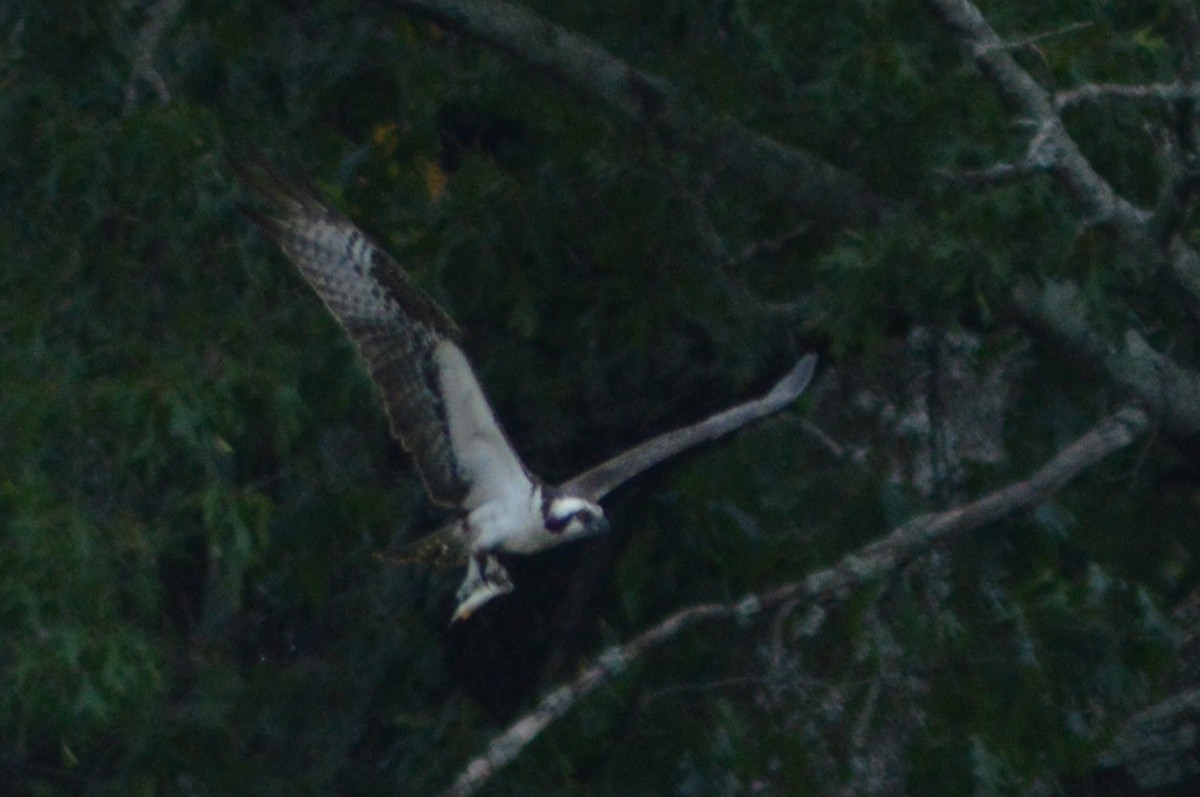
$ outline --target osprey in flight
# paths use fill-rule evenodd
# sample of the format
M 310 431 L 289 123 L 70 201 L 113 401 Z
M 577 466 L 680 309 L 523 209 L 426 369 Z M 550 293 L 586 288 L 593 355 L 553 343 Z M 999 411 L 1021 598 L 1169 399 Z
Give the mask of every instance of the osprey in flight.
M 446 564 L 467 562 L 467 574 L 457 593 L 458 604 L 452 622 L 466 617 L 489 600 L 512 590 L 511 581 L 495 553 L 531 554 L 570 540 L 605 532 L 609 526 L 598 501 L 625 481 L 683 450 L 725 434 L 790 403 L 803 392 L 812 378 L 816 357 L 808 354 L 762 398 L 734 406 L 701 422 L 655 437 L 555 487 L 530 474 L 505 436 L 460 345 L 461 333 L 454 323 L 375 242 L 344 217 L 321 204 L 312 194 L 283 178 L 261 157 L 249 162 L 233 164 L 243 183 L 273 209 L 269 215 L 247 211 L 292 261 L 357 346 L 383 396 L 392 431 L 413 458 L 431 500 L 456 511 L 455 521 L 411 545 L 395 559 Z

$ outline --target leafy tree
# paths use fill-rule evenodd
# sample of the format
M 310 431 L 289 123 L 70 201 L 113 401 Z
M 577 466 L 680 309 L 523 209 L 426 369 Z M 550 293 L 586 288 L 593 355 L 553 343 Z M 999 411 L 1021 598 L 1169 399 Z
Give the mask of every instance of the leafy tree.
M 820 2 L 502 3 L 497 0 L 31 3 L 0 7 L 0 780 L 12 794 L 644 794 L 1193 794 L 1200 776 L 1187 730 L 1197 711 L 1197 467 L 1200 377 L 1194 368 L 1200 277 L 1194 223 L 1200 21 L 1188 0 L 1127 3 Z M 445 628 L 457 574 L 389 566 L 375 556 L 438 524 L 352 347 L 287 263 L 246 222 L 224 152 L 260 147 L 379 239 L 467 331 L 467 347 L 510 435 L 529 464 L 551 480 L 764 389 L 804 351 L 821 351 L 823 373 L 801 406 L 657 469 L 612 497 L 613 535 L 511 563 L 518 590 L 465 623 Z

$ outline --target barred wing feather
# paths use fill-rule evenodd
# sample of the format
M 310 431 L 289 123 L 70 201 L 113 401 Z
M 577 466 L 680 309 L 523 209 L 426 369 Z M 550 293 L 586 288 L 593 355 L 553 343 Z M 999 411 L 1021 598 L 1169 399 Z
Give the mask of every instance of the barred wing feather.
M 383 398 L 393 433 L 413 456 L 427 491 L 435 502 L 469 511 L 511 489 L 514 482 L 529 484 L 528 474 L 503 433 L 459 344 L 461 334 L 455 324 L 411 279 L 398 264 L 350 221 L 319 203 L 310 192 L 287 182 L 263 159 L 233 164 L 243 183 L 272 208 L 271 214 L 247 213 L 274 239 L 357 345 Z

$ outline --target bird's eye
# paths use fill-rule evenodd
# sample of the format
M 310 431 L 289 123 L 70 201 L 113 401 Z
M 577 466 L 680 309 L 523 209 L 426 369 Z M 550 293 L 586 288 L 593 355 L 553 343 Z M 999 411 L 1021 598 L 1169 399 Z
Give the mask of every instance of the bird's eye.
M 562 532 L 570 522 L 578 513 L 571 513 L 560 517 L 552 516 L 546 519 L 546 526 L 547 530 L 556 533 Z

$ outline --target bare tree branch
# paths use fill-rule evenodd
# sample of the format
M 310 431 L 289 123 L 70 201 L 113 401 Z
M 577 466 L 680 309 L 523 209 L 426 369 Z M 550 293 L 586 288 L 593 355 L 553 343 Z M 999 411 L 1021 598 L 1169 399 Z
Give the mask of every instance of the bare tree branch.
M 832 567 L 811 573 L 804 579 L 750 595 L 737 602 L 700 604 L 678 611 L 626 643 L 610 647 L 571 682 L 552 690 L 529 712 L 492 740 L 485 751 L 464 768 L 455 783 L 445 793 L 446 797 L 469 797 L 512 761 L 551 723 L 561 718 L 581 700 L 627 668 L 634 661 L 693 626 L 710 621 L 746 618 L 761 610 L 801 602 L 835 601 L 846 598 L 851 591 L 884 575 L 932 547 L 1045 500 L 1080 473 L 1130 443 L 1150 426 L 1145 411 L 1130 407 L 1113 414 L 1058 453 L 1030 477 L 955 509 L 919 516 L 899 526 L 888 535 L 844 557 Z
M 1003 41 L 1002 46 L 1009 50 L 1031 48 L 1039 42 L 1051 38 L 1062 36 L 1091 27 L 1094 23 L 1088 22 L 1079 22 L 1066 25 L 1060 28 L 1029 35 L 1018 39 Z
M 154 91 L 160 105 L 166 105 L 170 100 L 170 92 L 165 82 L 153 65 L 154 54 L 166 29 L 182 9 L 185 0 L 158 0 L 147 11 L 148 19 L 137 35 L 132 71 L 126 86 L 122 111 L 123 115 L 128 115 L 134 108 L 138 98 L 138 85 L 143 82 L 149 85 Z
M 1172 4 L 1177 16 L 1178 30 L 1182 45 L 1183 55 L 1180 71 L 1183 83 L 1193 87 L 1200 78 L 1200 15 L 1193 0 L 1173 0 Z
M 1171 102 L 1172 122 L 1169 128 L 1170 136 L 1164 147 L 1168 169 L 1168 178 L 1161 192 L 1150 223 L 1150 236 L 1168 247 L 1168 251 L 1180 249 L 1174 237 L 1182 235 L 1200 187 L 1200 145 L 1197 141 L 1197 101 L 1200 95 L 1200 16 L 1192 0 L 1174 0 L 1178 25 L 1177 32 L 1181 45 L 1178 85 L 1184 90 Z
M 816 424 L 801 417 L 800 422 L 801 429 L 826 450 L 836 460 L 859 469 L 863 469 L 863 462 L 846 446 L 840 443 Z
M 972 185 L 998 185 L 1016 181 L 1037 174 L 1045 174 L 1047 170 L 1044 165 L 1036 164 L 1026 157 L 1016 161 L 1002 162 L 980 169 L 970 170 L 940 170 L 936 173 L 942 177 L 960 183 Z
M 1004 101 L 1037 128 L 1057 151 L 1055 160 L 1060 178 L 1089 218 L 1109 220 L 1125 235 L 1138 235 L 1145 214 L 1115 193 L 1106 180 L 1095 171 L 1066 131 L 1047 92 L 1014 60 L 1004 42 L 990 26 L 977 8 L 967 0 L 924 0 L 965 47 L 978 69 L 991 81 Z
M 1054 108 L 1059 111 L 1065 110 L 1085 103 L 1105 99 L 1121 99 L 1160 103 L 1167 103 L 1183 99 L 1200 99 L 1200 92 L 1194 84 L 1177 83 L 1134 85 L 1110 83 L 1093 83 L 1079 86 L 1070 90 L 1058 92 L 1054 95 Z
M 1149 213 L 1118 195 L 1111 185 L 1095 170 L 1070 136 L 1057 112 L 1055 100 L 1014 59 L 1003 41 L 991 27 L 976 6 L 968 0 L 925 0 L 925 2 L 965 47 L 976 66 L 991 83 L 1004 101 L 1037 129 L 1051 171 L 1080 207 L 1088 223 L 1107 223 L 1124 247 L 1139 261 L 1147 264 L 1154 270 L 1161 268 L 1186 295 L 1191 313 L 1200 315 L 1200 255 L 1184 242 L 1173 239 L 1169 247 L 1161 246 L 1148 232 Z
M 1200 170 L 1196 162 L 1196 152 L 1177 152 L 1174 146 L 1168 151 L 1169 173 L 1147 226 L 1150 237 L 1166 246 L 1168 253 L 1182 245 L 1182 241 L 1176 241 L 1182 232 L 1195 200 L 1196 193 L 1200 188 Z M 1183 251 L 1175 256 L 1183 256 Z
M 882 204 L 865 183 L 858 178 L 810 154 L 752 131 L 735 121 L 718 117 L 699 106 L 669 81 L 634 68 L 587 39 L 550 22 L 521 7 L 497 0 L 390 0 L 395 7 L 425 16 L 438 23 L 510 54 L 539 71 L 562 80 L 584 96 L 658 135 L 659 139 L 695 151 L 726 174 L 766 190 L 790 202 L 798 215 L 831 223 L 858 226 L 878 223 Z
M 812 231 L 812 224 L 806 221 L 774 238 L 752 242 L 744 247 L 737 255 L 730 258 L 729 265 L 734 266 L 739 266 L 763 256 L 770 256 L 778 253 L 794 242 L 800 239 Z
M 1197 728 L 1200 724 L 1200 688 L 1193 687 L 1176 693 L 1137 713 L 1124 722 L 1118 731 L 1111 748 L 1100 760 L 1105 766 L 1125 768 L 1139 788 L 1147 792 L 1179 783 L 1200 773 L 1200 762 L 1197 758 Z
M 809 314 L 809 302 L 803 300 L 775 301 L 760 297 L 740 274 L 735 274 L 733 270 L 758 257 L 776 253 L 808 232 L 812 225 L 806 221 L 777 238 L 753 242 L 747 246 L 736 256 L 731 253 L 708 212 L 701 197 L 685 189 L 679 189 L 679 194 L 690 207 L 698 234 L 708 249 L 714 267 L 708 271 L 730 299 L 732 308 L 740 317 L 769 318 L 792 322 L 797 321 Z
M 1111 381 L 1131 391 L 1172 431 L 1183 436 L 1200 431 L 1200 375 L 1177 364 L 1151 347 L 1142 336 L 1132 329 L 1127 331 L 1122 346 L 1109 342 L 1091 326 L 1082 294 L 1077 286 L 1067 281 L 1048 282 L 1040 288 L 1025 280 L 1015 288 L 1013 294 L 1018 311 L 1034 329 L 1046 333 L 1102 370 Z

